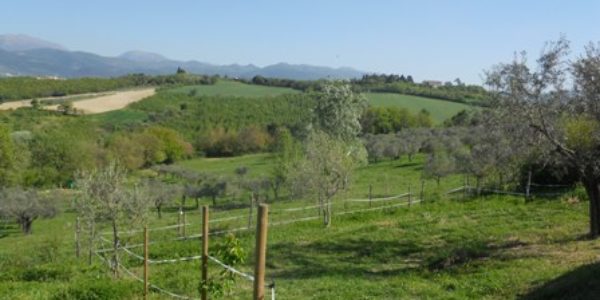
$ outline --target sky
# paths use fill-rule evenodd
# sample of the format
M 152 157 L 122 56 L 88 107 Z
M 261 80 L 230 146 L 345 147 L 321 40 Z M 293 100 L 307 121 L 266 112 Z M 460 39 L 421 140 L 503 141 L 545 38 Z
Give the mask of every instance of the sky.
M 510 61 L 516 51 L 527 51 L 533 60 L 540 52 L 545 42 L 558 39 L 563 33 L 572 43 L 573 53 L 581 53 L 586 43 L 600 41 L 600 1 L 510 0 L 486 0 L 355 1 L 351 0 L 291 1 L 234 1 L 134 0 L 70 1 L 19 0 L 15 1 L 4 1 L 0 7 L 0 34 L 26 34 L 61 44 L 71 50 L 80 50 L 113 57 L 129 50 L 141 50 L 158 53 L 177 60 L 195 60 L 217 64 L 253 64 L 261 66 L 282 62 L 337 67 L 346 66 L 369 72 L 404 74 L 410 74 L 417 80 L 453 80 L 458 77 L 464 82 L 482 84 L 483 71 L 498 63 Z

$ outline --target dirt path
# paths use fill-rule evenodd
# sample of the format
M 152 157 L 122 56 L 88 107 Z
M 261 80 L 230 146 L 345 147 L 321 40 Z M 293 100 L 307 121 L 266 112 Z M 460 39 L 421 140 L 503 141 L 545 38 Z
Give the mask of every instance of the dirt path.
M 82 111 L 86 114 L 94 114 L 121 109 L 132 103 L 139 101 L 155 94 L 155 88 L 144 89 L 125 91 L 119 91 L 103 96 L 91 96 L 92 98 L 73 102 L 73 106 L 77 109 Z M 8 102 L 0 104 L 0 110 L 16 109 L 22 107 L 30 106 L 30 100 L 23 100 L 19 101 Z M 57 109 L 58 105 L 45 106 L 46 109 L 54 110 Z

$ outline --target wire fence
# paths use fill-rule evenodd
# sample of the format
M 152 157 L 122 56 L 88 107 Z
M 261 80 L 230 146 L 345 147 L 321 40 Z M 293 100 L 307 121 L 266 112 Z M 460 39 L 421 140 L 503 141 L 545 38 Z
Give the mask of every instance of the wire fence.
M 368 212 L 405 206 L 409 206 L 413 204 L 422 203 L 423 199 L 413 199 L 413 193 L 404 193 L 392 196 L 376 198 L 349 199 L 333 202 L 332 205 L 346 205 L 350 203 L 366 203 L 370 204 L 382 202 L 387 203 L 373 207 L 336 211 L 334 215 L 343 215 Z M 320 219 L 322 215 L 289 218 L 290 213 L 302 212 L 313 209 L 323 209 L 324 204 L 318 204 L 299 207 L 275 209 L 271 211 L 270 218 L 276 216 L 283 216 L 284 220 L 269 223 L 269 227 L 278 226 Z M 476 189 L 467 185 L 448 190 L 444 194 L 449 195 L 459 193 L 471 195 L 474 190 L 481 192 L 522 196 L 527 196 L 526 193 L 484 188 Z M 185 257 L 158 259 L 148 259 L 147 264 L 172 264 L 193 261 L 202 259 L 202 255 L 194 255 Z M 208 259 L 231 273 L 253 282 L 255 276 L 243 272 L 223 262 L 217 258 L 209 255 Z M 115 250 L 109 247 L 105 248 L 104 243 L 112 243 L 101 236 L 109 233 L 103 233 L 99 236 L 103 247 L 93 252 L 110 267 L 114 269 L 114 264 L 102 255 Z M 143 244 L 118 245 L 117 249 L 138 260 L 144 262 L 144 257 L 131 250 L 145 245 Z M 179 299 L 196 299 L 169 291 L 154 284 L 149 284 L 150 288 L 166 295 Z M 219 230 L 208 233 L 212 235 L 217 235 L 252 230 L 251 226 L 244 226 L 231 229 Z M 237 215 L 209 220 L 209 224 L 243 219 L 247 219 L 249 215 Z M 194 223 L 188 223 L 152 228 L 147 231 L 160 231 L 192 225 Z M 143 282 L 142 278 L 118 262 L 117 267 L 138 281 Z M 166 240 L 167 241 L 178 241 L 201 238 L 202 234 L 190 235 Z M 265 286 L 271 289 L 271 298 L 275 300 L 275 284 L 273 282 Z M 121 232 L 118 234 L 133 234 L 143 232 L 143 230 L 130 230 Z M 408 198 L 397 203 L 388 203 L 394 200 L 398 200 Z M 166 241 L 156 241 L 147 244 L 161 243 Z M 539 193 L 530 193 L 530 195 L 539 195 Z

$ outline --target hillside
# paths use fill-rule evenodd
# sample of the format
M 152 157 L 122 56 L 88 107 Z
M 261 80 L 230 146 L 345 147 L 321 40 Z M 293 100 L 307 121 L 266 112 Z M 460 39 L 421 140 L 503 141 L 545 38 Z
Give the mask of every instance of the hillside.
M 374 184 L 374 194 L 382 196 L 406 192 L 408 182 L 418 183 L 423 160 L 422 156 L 415 162 L 387 160 L 358 170 L 352 190 L 336 198 L 333 227 L 325 230 L 314 210 L 284 211 L 315 204 L 313 200 L 271 202 L 266 279 L 275 282 L 277 299 L 292 299 L 348 299 L 361 295 L 366 299 L 432 298 L 439 299 L 478 299 L 489 298 L 554 299 L 562 297 L 589 299 L 598 292 L 598 264 L 591 264 L 595 259 L 599 241 L 581 240 L 581 235 L 585 233 L 587 202 L 568 204 L 558 198 L 524 203 L 522 198 L 507 196 L 441 198 L 442 192 L 460 185 L 462 178 L 455 176 L 443 180 L 439 188 L 430 179 L 426 183 L 425 202 L 408 207 L 402 200 L 376 202 L 369 212 L 369 203 L 341 202 L 346 199 L 364 198 L 370 184 Z M 111 279 L 101 253 L 93 258 L 93 266 L 86 266 L 85 257 L 76 260 L 73 255 L 73 226 L 76 215 L 68 211 L 53 219 L 35 221 L 32 236 L 24 236 L 11 224 L 3 225 L 0 241 L 0 294 L 12 299 L 40 299 L 75 298 L 93 293 L 102 297 L 129 299 L 139 297 L 143 286 L 125 272 L 118 280 Z M 176 294 L 198 298 L 199 261 L 170 264 L 150 265 L 150 283 Z M 156 260 L 199 255 L 199 240 L 192 238 L 172 241 L 178 237 L 176 229 L 151 231 L 150 257 Z M 268 157 L 257 155 L 240 158 L 203 160 L 197 163 L 185 162 L 181 165 L 204 171 L 207 167 L 212 171 L 231 176 L 233 165 L 247 165 L 251 174 L 258 176 L 266 174 L 269 169 L 260 167 Z M 214 231 L 235 229 L 247 225 L 248 208 L 232 208 L 224 210 L 233 196 L 218 199 L 218 205 L 212 207 L 211 220 L 228 219 L 210 226 Z M 236 267 L 244 272 L 252 272 L 254 235 L 252 231 L 236 231 L 236 235 L 249 256 L 248 260 Z M 177 203 L 165 208 L 162 220 L 151 214 L 149 223 L 150 229 L 177 224 Z M 249 299 L 252 285 L 239 276 L 234 279 L 231 292 L 225 299 Z M 192 202 L 186 208 L 189 237 L 199 233 L 200 215 Z M 141 262 L 134 256 L 122 251 L 122 264 L 136 276 L 141 276 Z M 121 234 L 124 245 L 140 242 L 141 233 Z M 211 252 L 225 238 L 214 232 L 211 238 Z M 211 262 L 208 267 L 212 277 L 223 269 Z M 170 299 L 165 294 L 152 290 L 151 299 Z M 132 247 L 131 252 L 138 255 L 142 249 Z M 201 199 L 200 204 L 210 204 L 210 199 Z M 341 214 L 353 210 L 360 212 Z
M 374 106 L 388 106 L 405 108 L 414 113 L 418 112 L 423 109 L 425 109 L 430 112 L 433 119 L 436 124 L 441 124 L 444 120 L 448 119 L 460 111 L 473 109 L 473 106 L 465 104 L 443 100 L 431 98 L 390 93 L 364 93 L 368 100 L 369 98 L 369 103 Z

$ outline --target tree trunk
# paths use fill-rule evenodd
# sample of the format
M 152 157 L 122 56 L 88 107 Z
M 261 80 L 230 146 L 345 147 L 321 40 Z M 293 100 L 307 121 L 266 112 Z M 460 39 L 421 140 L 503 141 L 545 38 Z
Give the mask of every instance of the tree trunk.
M 18 223 L 20 224 L 23 234 L 27 235 L 31 234 L 32 230 L 31 229 L 33 220 L 31 218 L 23 217 L 18 219 Z
M 112 219 L 113 239 L 113 273 L 116 279 L 117 278 L 119 277 L 118 268 L 119 267 L 118 252 L 119 243 L 117 227 L 116 220 Z
M 331 203 L 331 199 L 327 199 L 326 206 L 326 220 L 325 227 L 328 228 L 331 226 L 332 221 L 331 216 L 332 218 Z
M 528 179 L 526 187 L 526 200 L 529 200 L 530 196 L 530 190 L 532 178 L 532 171 L 530 166 L 528 173 Z
M 80 217 L 76 217 L 75 230 L 75 253 L 77 258 L 80 258 Z
M 280 200 L 279 199 L 279 188 L 280 188 L 279 184 L 277 184 L 273 187 L 274 199 L 276 201 Z
M 199 198 L 197 197 L 195 197 L 195 208 L 198 209 L 199 209 Z
M 161 206 L 162 205 L 160 205 L 156 207 L 157 209 L 157 214 L 159 219 L 162 219 Z
M 212 195 L 212 200 L 213 206 L 216 206 L 216 196 L 214 195 Z
M 413 156 L 410 152 L 408 155 L 408 161 L 411 162 L 412 162 L 412 156 Z
M 88 258 L 88 264 L 90 265 L 92 264 L 92 260 L 94 247 L 95 231 L 95 227 L 94 223 L 89 223 L 89 239 Z
M 248 228 L 251 228 L 252 224 L 253 209 L 254 205 L 254 195 L 255 194 L 251 193 L 250 200 L 249 210 L 248 223 Z
M 589 207 L 590 231 L 589 233 L 591 238 L 596 238 L 600 236 L 600 178 L 592 177 L 590 178 L 584 178 L 583 183 L 589 198 Z

